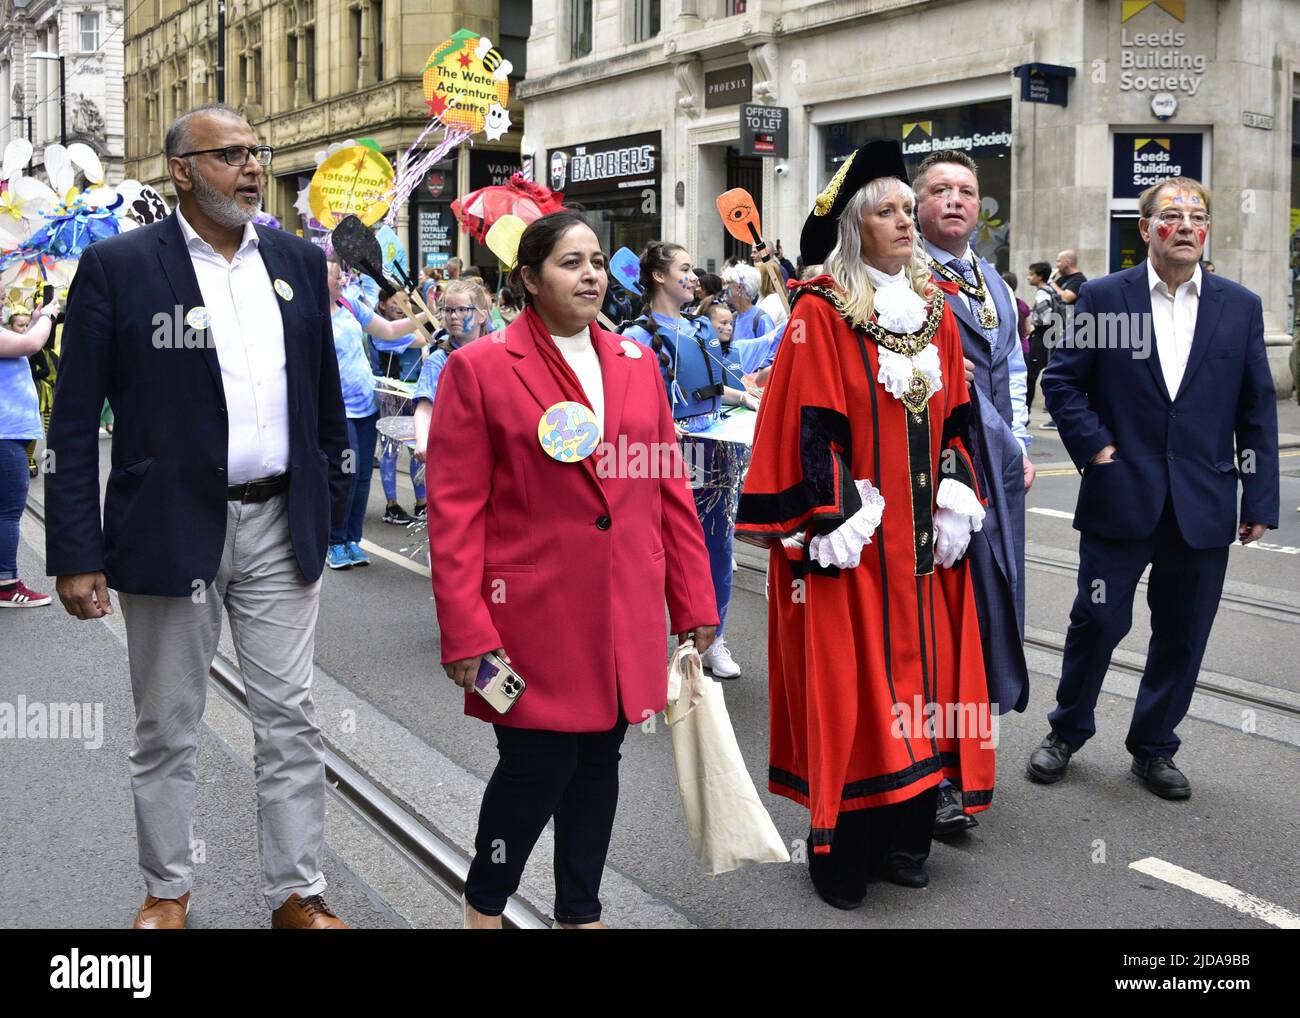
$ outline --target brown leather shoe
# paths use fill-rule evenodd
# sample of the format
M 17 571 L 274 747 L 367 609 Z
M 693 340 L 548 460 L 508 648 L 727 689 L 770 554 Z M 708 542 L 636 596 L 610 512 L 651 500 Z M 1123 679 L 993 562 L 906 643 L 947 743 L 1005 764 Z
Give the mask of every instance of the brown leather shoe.
M 272 929 L 348 929 L 347 924 L 340 919 L 330 910 L 322 896 L 318 894 L 303 899 L 296 893 L 272 913 Z
M 190 891 L 176 899 L 162 899 L 149 895 L 138 911 L 133 924 L 133 929 L 184 929 L 190 896 Z

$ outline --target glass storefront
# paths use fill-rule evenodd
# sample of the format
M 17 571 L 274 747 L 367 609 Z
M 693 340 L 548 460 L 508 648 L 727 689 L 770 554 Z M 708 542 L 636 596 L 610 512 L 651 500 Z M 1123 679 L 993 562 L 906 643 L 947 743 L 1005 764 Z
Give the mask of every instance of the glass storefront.
M 545 182 L 554 190 L 563 191 L 567 204 L 583 207 L 605 251 L 611 253 L 624 246 L 639 254 L 650 240 L 659 238 L 661 229 L 661 143 L 659 131 L 550 150 L 547 155 Z
M 824 132 L 824 156 L 818 188 L 826 184 L 845 158 L 868 140 L 883 138 L 900 140 L 909 175 L 914 175 L 921 161 L 931 152 L 943 149 L 960 149 L 977 162 L 981 196 L 981 214 L 972 243 L 978 254 L 992 262 L 1001 272 L 1009 267 L 1011 190 L 1011 103 L 1009 99 L 975 103 L 968 106 L 916 112 L 826 125 Z
M 457 167 L 455 155 L 432 167 L 421 186 L 412 194 L 408 207 L 409 217 L 408 251 L 412 254 L 411 262 L 414 267 L 432 266 L 441 270 L 456 253 L 457 241 L 457 223 L 450 206 L 456 195 Z

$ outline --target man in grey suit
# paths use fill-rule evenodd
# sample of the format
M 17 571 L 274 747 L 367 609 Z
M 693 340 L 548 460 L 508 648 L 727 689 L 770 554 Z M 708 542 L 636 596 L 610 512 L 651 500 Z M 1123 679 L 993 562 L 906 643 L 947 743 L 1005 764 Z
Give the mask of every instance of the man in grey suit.
M 982 530 L 972 536 L 968 552 L 983 647 L 990 705 L 999 712 L 1024 710 L 1028 697 L 1028 674 L 1023 651 L 1024 613 L 1025 494 L 1034 479 L 1034 468 L 1028 457 L 1027 372 L 1018 336 L 1018 317 L 1014 298 L 993 265 L 976 254 L 970 242 L 978 224 L 980 197 L 975 163 L 964 152 L 943 149 L 924 158 L 913 182 L 920 230 L 936 281 L 958 286 L 958 293 L 946 295 L 961 335 L 972 410 L 967 442 L 989 507 Z M 973 818 L 963 814 L 955 792 L 944 786 L 940 793 L 934 834 L 944 836 L 976 826 Z
M 254 732 L 262 888 L 275 928 L 343 927 L 321 897 L 325 801 L 323 745 L 311 698 L 314 635 L 327 534 L 331 521 L 341 521 L 348 484 L 342 466 L 347 434 L 328 305 L 325 260 L 318 248 L 286 233 L 253 225 L 271 155 L 236 109 L 213 104 L 178 117 L 164 140 L 179 207 L 169 218 L 89 247 L 72 284 L 49 442 L 58 464 L 47 480 L 47 564 L 66 610 L 78 619 L 96 619 L 113 611 L 108 588 L 116 590 L 124 612 L 136 721 L 130 764 L 145 901 L 135 917 L 135 928 L 184 928 L 193 880 L 191 852 L 199 723 L 225 608 L 247 691 Z M 106 395 L 116 415 L 111 469 L 100 519 L 98 419 Z

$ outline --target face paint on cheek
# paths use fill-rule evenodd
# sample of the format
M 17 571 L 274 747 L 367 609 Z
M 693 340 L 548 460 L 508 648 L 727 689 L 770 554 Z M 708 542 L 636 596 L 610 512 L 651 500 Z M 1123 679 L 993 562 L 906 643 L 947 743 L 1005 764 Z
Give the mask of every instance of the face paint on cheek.
M 1156 224 L 1156 232 L 1158 237 L 1163 241 L 1167 241 L 1172 234 L 1176 231 L 1177 226 L 1160 222 Z
M 1203 247 L 1205 242 L 1206 238 L 1208 232 L 1206 228 L 1198 227 L 1195 230 L 1195 234 L 1197 239 L 1198 245 Z

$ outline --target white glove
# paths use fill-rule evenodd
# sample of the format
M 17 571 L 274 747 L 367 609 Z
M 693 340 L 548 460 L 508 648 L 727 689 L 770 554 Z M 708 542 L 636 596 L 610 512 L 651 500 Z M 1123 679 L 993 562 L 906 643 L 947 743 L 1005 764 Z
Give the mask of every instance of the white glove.
M 822 568 L 835 567 L 842 569 L 856 568 L 860 563 L 861 551 L 870 541 L 880 522 L 885 504 L 882 494 L 867 480 L 854 480 L 862 500 L 862 507 L 850 518 L 829 534 L 813 536 L 809 544 L 810 555 Z
M 975 494 L 968 486 L 951 478 L 945 478 L 941 483 L 937 499 L 937 508 L 934 515 L 934 550 L 937 563 L 944 568 L 951 568 L 967 550 L 972 533 L 981 530 L 985 511 Z

